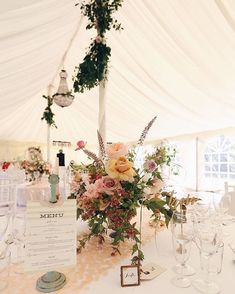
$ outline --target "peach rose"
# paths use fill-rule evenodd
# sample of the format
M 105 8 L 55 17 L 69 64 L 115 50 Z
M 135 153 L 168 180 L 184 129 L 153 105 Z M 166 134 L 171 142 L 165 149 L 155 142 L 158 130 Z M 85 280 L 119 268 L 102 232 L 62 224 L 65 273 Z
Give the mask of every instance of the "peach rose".
M 127 181 L 133 181 L 133 178 L 136 173 L 135 172 L 133 168 L 133 163 L 127 160 L 125 156 L 121 156 L 116 159 L 116 158 L 109 159 L 106 165 L 106 171 L 109 176 L 115 179 Z
M 106 151 L 109 158 L 117 158 L 121 156 L 125 156 L 128 152 L 128 150 L 127 146 L 122 143 L 112 143 L 114 144 L 110 144 L 107 148 Z

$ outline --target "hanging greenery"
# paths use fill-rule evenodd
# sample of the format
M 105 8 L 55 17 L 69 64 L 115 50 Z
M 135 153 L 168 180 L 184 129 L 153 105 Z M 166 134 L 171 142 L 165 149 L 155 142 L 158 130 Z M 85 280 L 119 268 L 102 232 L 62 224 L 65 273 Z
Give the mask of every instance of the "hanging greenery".
M 43 99 L 44 97 L 47 101 L 47 106 L 44 111 L 43 113 L 43 117 L 42 115 L 41 120 L 44 120 L 44 118 L 49 126 L 54 126 L 56 129 L 57 127 L 54 120 L 54 114 L 51 109 L 51 107 L 53 104 L 53 99 L 52 97 L 43 95 Z
M 83 93 L 87 89 L 89 90 L 94 87 L 98 85 L 100 81 L 107 78 L 108 69 L 108 65 L 109 59 L 111 55 L 111 48 L 106 45 L 105 33 L 112 28 L 116 30 L 122 30 L 121 24 L 117 20 L 113 18 L 113 13 L 119 9 L 122 5 L 123 0 L 91 0 L 90 2 L 84 1 L 82 2 L 81 7 L 82 14 L 88 17 L 89 22 L 85 29 L 90 29 L 95 28 L 97 31 L 97 35 L 92 41 L 88 49 L 88 51 L 81 64 L 77 68 L 77 75 L 73 78 L 74 84 L 73 83 L 74 92 L 79 92 Z

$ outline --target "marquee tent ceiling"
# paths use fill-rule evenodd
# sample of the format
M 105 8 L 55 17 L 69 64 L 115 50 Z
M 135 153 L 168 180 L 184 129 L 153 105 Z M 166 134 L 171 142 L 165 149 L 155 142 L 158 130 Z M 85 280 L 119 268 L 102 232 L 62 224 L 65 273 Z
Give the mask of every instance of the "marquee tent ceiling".
M 112 53 L 107 86 L 107 141 L 136 141 L 144 127 L 153 116 L 158 115 L 157 122 L 149 134 L 148 139 L 151 140 L 184 134 L 235 126 L 235 0 L 124 0 L 124 4 L 116 16 L 124 28 L 122 32 L 111 31 L 107 36 L 107 43 L 111 45 Z M 77 33 L 63 65 L 69 74 L 69 84 L 71 89 L 74 69 L 82 60 L 91 38 L 95 36 L 95 31 L 85 31 L 87 19 L 81 18 L 80 9 L 73 5 L 78 1 L 68 0 L 12 0 L 2 1 L 0 12 L 0 84 L 0 140 L 33 141 L 46 142 L 46 124 L 41 118 L 46 103 L 41 94 L 47 94 L 48 84 L 53 83 L 55 93 L 58 86 L 58 73 L 62 59 L 77 29 Z M 53 108 L 58 129 L 53 129 L 51 139 L 75 142 L 79 139 L 85 139 L 91 144 L 97 144 L 96 131 L 98 127 L 98 88 L 84 94 L 77 94 L 74 102 L 70 107 L 62 109 L 55 105 Z

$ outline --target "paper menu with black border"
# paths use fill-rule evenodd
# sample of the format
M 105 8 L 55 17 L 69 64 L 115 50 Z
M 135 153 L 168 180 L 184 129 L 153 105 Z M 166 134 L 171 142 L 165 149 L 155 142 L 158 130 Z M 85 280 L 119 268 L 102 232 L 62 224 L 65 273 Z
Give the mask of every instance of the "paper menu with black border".
M 26 246 L 25 271 L 31 271 L 46 270 L 44 271 L 56 270 L 62 267 L 66 267 L 76 265 L 76 248 L 77 246 L 76 241 L 77 237 L 76 220 L 76 200 L 73 199 L 67 200 L 61 205 L 51 205 L 49 207 L 38 202 L 29 201 L 27 204 L 26 219 Z

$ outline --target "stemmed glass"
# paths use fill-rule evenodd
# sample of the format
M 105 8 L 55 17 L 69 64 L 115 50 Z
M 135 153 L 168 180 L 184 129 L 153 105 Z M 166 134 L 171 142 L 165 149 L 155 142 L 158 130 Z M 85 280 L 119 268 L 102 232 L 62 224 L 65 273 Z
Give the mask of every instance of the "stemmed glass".
M 10 257 L 10 253 L 8 249 L 8 245 L 5 240 L 5 235 L 7 232 L 9 226 L 11 213 L 10 205 L 8 204 L 0 206 L 0 272 L 1 276 L 0 281 L 0 291 L 4 290 L 7 287 L 8 283 L 9 269 Z
M 7 231 L 10 219 L 10 209 L 8 205 L 4 206 L 0 206 L 0 241 L 2 241 L 2 240 L 5 235 Z
M 172 241 L 174 254 L 176 259 L 180 264 L 179 275 L 174 278 L 172 282 L 175 286 L 180 287 L 188 287 L 192 284 L 189 279 L 185 277 L 184 272 L 185 267 L 186 269 L 186 263 L 189 258 L 191 249 L 191 245 L 193 237 L 193 224 L 186 214 L 186 210 L 182 210 L 174 213 L 171 221 L 172 235 Z
M 228 223 L 228 214 L 229 208 L 231 204 L 231 196 L 227 194 L 224 194 L 220 200 L 221 201 L 214 202 L 215 209 L 223 224 L 223 225 L 227 225 Z
M 13 237 L 14 249 L 15 249 L 14 254 L 12 261 L 15 265 L 15 272 L 18 273 L 23 273 L 23 267 L 25 248 L 25 233 L 26 229 L 25 214 L 24 212 L 20 212 L 15 214 L 13 220 L 13 229 L 12 233 Z
M 210 280 L 210 260 L 212 256 L 216 253 L 221 243 L 221 231 L 220 226 L 214 217 L 210 216 L 211 217 L 207 217 L 199 217 L 195 221 L 195 240 L 198 247 L 200 251 L 201 268 L 203 272 L 203 278 L 196 279 L 193 283 L 193 286 L 198 290 L 203 293 L 212 294 L 216 294 L 220 292 L 219 286 L 214 282 Z
M 187 263 L 186 265 L 185 263 L 182 269 L 182 265 L 179 263 L 173 267 L 174 272 L 178 274 L 181 274 L 181 271 L 183 271 L 183 275 L 186 276 L 191 276 L 195 274 L 196 272 L 194 268 L 190 265 Z M 184 217 L 187 217 L 188 226 L 190 222 L 191 231 L 190 233 L 192 236 L 193 232 L 193 228 L 194 210 L 194 205 L 188 205 L 187 208 L 187 210 L 184 210 Z M 192 237 L 193 239 L 193 236 Z

